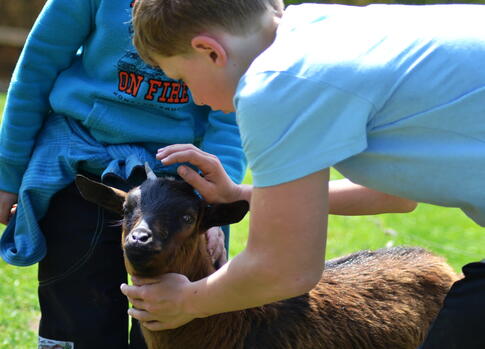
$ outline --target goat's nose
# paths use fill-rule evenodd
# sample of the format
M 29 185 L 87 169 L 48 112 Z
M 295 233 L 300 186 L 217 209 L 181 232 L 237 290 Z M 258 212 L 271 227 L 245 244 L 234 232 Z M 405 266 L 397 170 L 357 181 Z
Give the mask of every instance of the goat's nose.
M 145 229 L 136 229 L 130 233 L 129 240 L 134 243 L 138 243 L 145 244 L 151 241 L 151 239 L 152 235 L 150 231 Z

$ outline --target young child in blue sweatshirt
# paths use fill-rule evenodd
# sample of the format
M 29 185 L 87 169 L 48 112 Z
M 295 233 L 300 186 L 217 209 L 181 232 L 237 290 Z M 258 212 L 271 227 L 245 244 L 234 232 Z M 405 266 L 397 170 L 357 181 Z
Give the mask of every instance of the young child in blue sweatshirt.
M 354 214 L 381 206 L 380 200 L 369 200 L 367 196 L 350 195 L 336 212 L 333 202 L 328 168 L 334 166 L 351 181 L 371 189 L 420 202 L 459 208 L 478 225 L 485 226 L 485 25 L 485 5 L 435 5 L 427 6 L 373 5 L 365 7 L 311 4 L 283 8 L 282 0 L 141 0 L 134 13 L 135 45 L 143 58 L 162 68 L 170 77 L 182 79 L 189 86 L 195 98 L 215 109 L 235 110 L 245 153 L 252 172 L 254 188 L 234 185 L 207 154 L 188 145 L 172 145 L 159 151 L 158 156 L 165 165 L 188 161 L 200 167 L 204 177 L 183 166 L 178 172 L 211 202 L 228 202 L 251 197 L 251 223 L 246 249 L 206 279 L 194 282 L 169 274 L 155 284 L 122 287 L 124 294 L 156 312 L 130 308 L 130 313 L 153 330 L 175 328 L 195 318 L 256 306 L 306 293 L 319 281 L 323 269 L 327 228 L 327 213 Z M 424 349 L 483 348 L 485 341 L 485 260 L 468 264 L 463 268 L 464 278 L 454 284 L 423 345 Z M 215 83 L 208 89 L 204 84 L 207 79 Z
M 61 345 L 78 349 L 113 348 L 128 348 L 127 301 L 119 291 L 119 285 L 126 281 L 120 245 L 120 229 L 115 223 L 119 219 L 84 201 L 72 183 L 76 174 L 80 173 L 122 186 L 125 180 L 134 185 L 143 178 L 143 163 L 148 162 L 157 174 L 175 174 L 175 167 L 164 167 L 154 158 L 157 148 L 176 143 L 192 144 L 218 156 L 233 180 L 240 183 L 244 174 L 245 164 L 234 114 L 228 114 L 195 104 L 187 87 L 182 81 L 169 78 L 161 71 L 142 62 L 132 44 L 131 12 L 134 0 L 48 0 L 29 36 L 13 76 L 7 97 L 0 137 L 0 223 L 9 223 L 1 239 L 0 253 L 5 262 L 22 267 L 39 262 L 39 297 L 41 313 L 39 346 Z M 18 201 L 16 213 L 9 219 L 10 209 Z

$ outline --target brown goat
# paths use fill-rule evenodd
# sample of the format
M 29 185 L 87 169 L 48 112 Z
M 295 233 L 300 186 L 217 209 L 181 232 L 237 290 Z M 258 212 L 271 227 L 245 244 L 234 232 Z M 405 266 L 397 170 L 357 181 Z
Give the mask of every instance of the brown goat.
M 430 324 L 435 317 L 450 286 L 458 278 L 451 267 L 442 259 L 421 248 L 396 247 L 371 251 L 363 251 L 328 261 L 319 284 L 305 295 L 246 310 L 226 313 L 195 320 L 177 329 L 155 332 L 142 328 L 143 334 L 150 349 L 172 348 L 177 349 L 344 349 L 415 349 L 421 343 Z M 84 197 L 108 209 L 124 214 L 122 243 L 128 272 L 133 275 L 150 277 L 169 272 L 184 274 L 192 281 L 201 279 L 215 271 L 207 252 L 204 231 L 209 227 L 229 224 L 241 220 L 249 208 L 246 202 L 209 206 L 197 195 L 189 185 L 181 181 L 164 179 L 149 179 L 140 186 L 126 193 L 79 176 L 76 183 Z

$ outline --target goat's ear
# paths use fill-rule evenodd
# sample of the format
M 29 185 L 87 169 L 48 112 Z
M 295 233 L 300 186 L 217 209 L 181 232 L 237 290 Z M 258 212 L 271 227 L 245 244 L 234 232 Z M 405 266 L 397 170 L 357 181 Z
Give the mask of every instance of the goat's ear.
M 236 223 L 243 219 L 246 214 L 249 210 L 249 202 L 243 200 L 232 203 L 224 204 L 216 204 L 208 206 L 205 211 L 201 224 L 202 232 L 212 227 L 218 226 L 222 226 L 230 224 Z
M 77 187 L 80 192 L 82 197 L 86 200 L 94 203 L 112 212 L 122 215 L 123 211 L 123 204 L 126 197 L 127 193 L 123 191 L 92 180 L 82 175 L 77 175 L 75 181 Z

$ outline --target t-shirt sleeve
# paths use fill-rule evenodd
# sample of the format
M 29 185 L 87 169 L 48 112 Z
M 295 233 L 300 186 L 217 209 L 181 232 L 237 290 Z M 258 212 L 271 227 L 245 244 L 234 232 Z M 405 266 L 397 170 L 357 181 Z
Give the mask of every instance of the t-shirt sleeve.
M 367 145 L 366 126 L 373 109 L 372 103 L 355 95 L 320 81 L 315 81 L 279 72 L 267 72 L 243 77 L 239 85 L 234 101 L 237 112 L 237 119 L 240 130 L 243 147 L 253 176 L 253 184 L 257 187 L 271 186 L 291 181 L 329 167 L 366 149 Z

